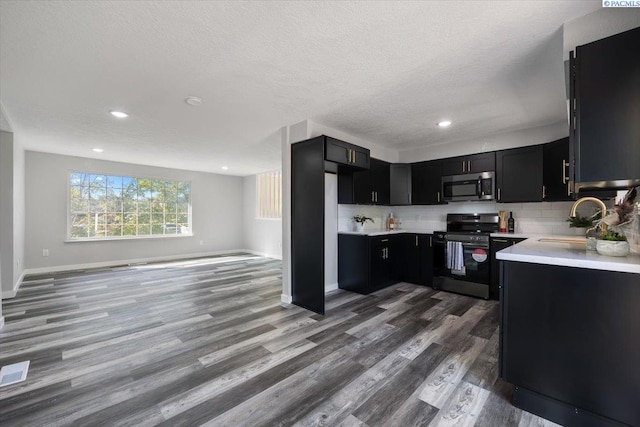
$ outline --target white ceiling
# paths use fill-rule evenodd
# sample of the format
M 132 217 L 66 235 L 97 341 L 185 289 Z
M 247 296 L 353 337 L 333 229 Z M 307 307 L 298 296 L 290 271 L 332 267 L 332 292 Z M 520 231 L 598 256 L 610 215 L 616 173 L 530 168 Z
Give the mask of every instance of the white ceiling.
M 601 1 L 478 1 L 366 2 L 62 1 L 0 1 L 0 97 L 13 128 L 28 149 L 143 164 L 223 173 L 220 166 L 229 165 L 229 173 L 243 175 L 278 167 L 280 160 L 278 129 L 308 118 L 370 141 L 402 150 L 566 121 L 562 24 L 601 8 Z M 191 94 L 205 99 L 201 107 L 188 106 L 183 100 Z M 107 113 L 114 108 L 131 113 L 129 119 L 117 120 Z M 455 124 L 445 132 L 434 125 L 445 117 Z M 102 147 L 106 151 L 98 156 L 90 148 Z

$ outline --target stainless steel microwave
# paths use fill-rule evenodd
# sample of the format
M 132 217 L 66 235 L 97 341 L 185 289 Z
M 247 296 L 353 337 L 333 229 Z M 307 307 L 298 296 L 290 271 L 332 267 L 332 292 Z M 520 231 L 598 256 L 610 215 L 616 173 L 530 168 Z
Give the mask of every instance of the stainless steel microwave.
M 480 173 L 449 176 L 442 176 L 442 192 L 444 201 L 462 201 L 485 200 L 495 200 L 495 172 L 490 171 Z

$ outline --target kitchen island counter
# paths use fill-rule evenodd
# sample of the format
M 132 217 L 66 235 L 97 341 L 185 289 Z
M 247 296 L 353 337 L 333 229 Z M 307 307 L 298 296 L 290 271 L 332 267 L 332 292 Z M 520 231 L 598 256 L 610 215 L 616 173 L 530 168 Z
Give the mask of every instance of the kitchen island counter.
M 574 236 L 536 236 L 497 252 L 496 256 L 499 261 L 511 261 L 560 266 L 640 274 L 640 255 L 632 253 L 625 257 L 612 257 L 601 255 L 594 251 L 586 251 L 586 239 Z M 567 241 L 556 241 L 563 238 Z

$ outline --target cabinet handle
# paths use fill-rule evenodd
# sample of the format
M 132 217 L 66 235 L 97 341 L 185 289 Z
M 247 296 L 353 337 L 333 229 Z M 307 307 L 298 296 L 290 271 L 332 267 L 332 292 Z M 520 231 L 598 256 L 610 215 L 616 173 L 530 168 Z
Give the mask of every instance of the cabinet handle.
M 467 162 L 463 161 L 462 162 L 462 172 L 465 172 L 465 167 L 466 167 L 465 163 Z
M 562 165 L 562 178 L 563 184 L 567 184 L 567 182 L 569 179 L 570 178 L 566 176 L 566 167 L 569 166 L 569 162 L 566 162 L 563 158 Z
M 432 236 L 429 236 L 429 246 L 432 247 Z
M 348 151 L 348 163 L 352 163 L 352 151 L 351 149 L 347 149 Z
M 440 192 L 437 192 L 437 202 L 440 203 Z
M 546 188 L 543 184 L 542 189 L 542 198 L 543 200 L 546 199 Z
M 371 194 L 371 198 L 372 204 L 375 200 L 374 199 L 374 193 L 372 190 Z
M 471 170 L 471 163 L 470 159 L 467 163 L 467 172 L 470 172 Z
M 498 201 L 502 200 L 501 199 L 501 190 L 502 189 L 498 188 Z
M 408 195 L 408 204 L 411 205 L 412 203 L 411 196 L 411 192 L 409 192 Z
M 375 192 L 376 204 L 378 201 L 378 195 L 377 191 Z
M 352 162 L 353 164 L 357 163 L 356 157 L 356 153 L 358 153 L 354 150 L 352 150 L 353 156 L 353 162 Z
M 494 242 L 507 243 L 508 243 L 508 240 L 502 239 L 497 239 L 496 238 L 492 239 Z
M 381 242 L 387 242 L 390 240 L 388 239 L 382 239 Z
M 572 194 L 573 181 L 569 180 L 567 184 L 567 195 L 569 196 L 573 195 Z
M 418 237 L 416 234 L 415 239 L 415 245 L 417 248 L 418 244 Z

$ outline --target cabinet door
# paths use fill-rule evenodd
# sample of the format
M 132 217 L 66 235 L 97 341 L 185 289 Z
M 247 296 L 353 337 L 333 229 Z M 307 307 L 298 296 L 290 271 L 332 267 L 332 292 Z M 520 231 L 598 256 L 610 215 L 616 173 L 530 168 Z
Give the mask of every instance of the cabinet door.
M 374 204 L 374 197 L 371 182 L 371 170 L 363 170 L 359 171 L 353 172 L 352 178 L 353 190 L 353 198 L 355 204 Z
M 407 164 L 390 164 L 390 205 L 394 206 L 403 205 L 411 205 L 411 165 Z
M 513 240 L 508 238 L 504 238 L 491 238 L 490 243 L 491 268 L 490 281 L 490 299 L 499 300 L 499 260 L 496 259 L 496 254 L 497 252 L 510 246 L 513 244 Z
M 381 205 L 390 205 L 390 163 L 376 159 L 371 159 L 370 164 L 371 188 L 374 193 L 374 204 Z
M 429 161 L 416 163 L 411 164 L 412 205 L 433 205 L 441 203 L 441 176 L 442 160 Z
M 450 158 L 442 160 L 442 168 L 441 175 L 444 176 L 455 175 L 459 175 L 467 173 L 467 169 L 468 165 L 467 160 L 467 156 L 462 156 L 460 157 Z
M 514 149 L 498 151 L 496 155 L 497 194 L 499 202 L 537 202 L 542 201 L 542 192 L 543 156 L 542 145 L 533 146 Z
M 575 175 L 576 182 L 597 182 L 621 180 L 634 180 L 640 183 L 640 114 L 638 108 L 640 94 L 640 27 L 632 30 L 576 48 L 576 66 L 575 89 L 576 102 L 575 159 L 576 164 Z
M 549 143 L 543 145 L 543 180 L 545 201 L 564 201 L 573 200 L 569 188 L 569 139 L 565 138 L 560 140 Z
M 370 238 L 370 285 L 371 291 L 381 289 L 391 284 L 393 275 L 392 264 L 390 261 L 390 238 Z
M 368 169 L 370 165 L 369 150 L 337 139 L 325 136 L 325 160 L 338 164 L 350 166 L 357 169 Z
M 432 286 L 433 282 L 433 235 L 419 234 L 420 258 L 420 284 L 427 286 Z
M 406 282 L 417 284 L 421 284 L 421 255 L 420 251 L 421 247 L 420 236 L 417 234 L 405 234 L 400 236 L 402 244 L 402 253 L 397 255 L 399 255 L 403 258 L 402 267 L 402 272 L 401 279 Z
M 490 152 L 486 153 L 483 153 L 470 156 L 467 157 L 467 172 L 471 173 L 475 173 L 491 171 L 495 171 L 495 152 Z

